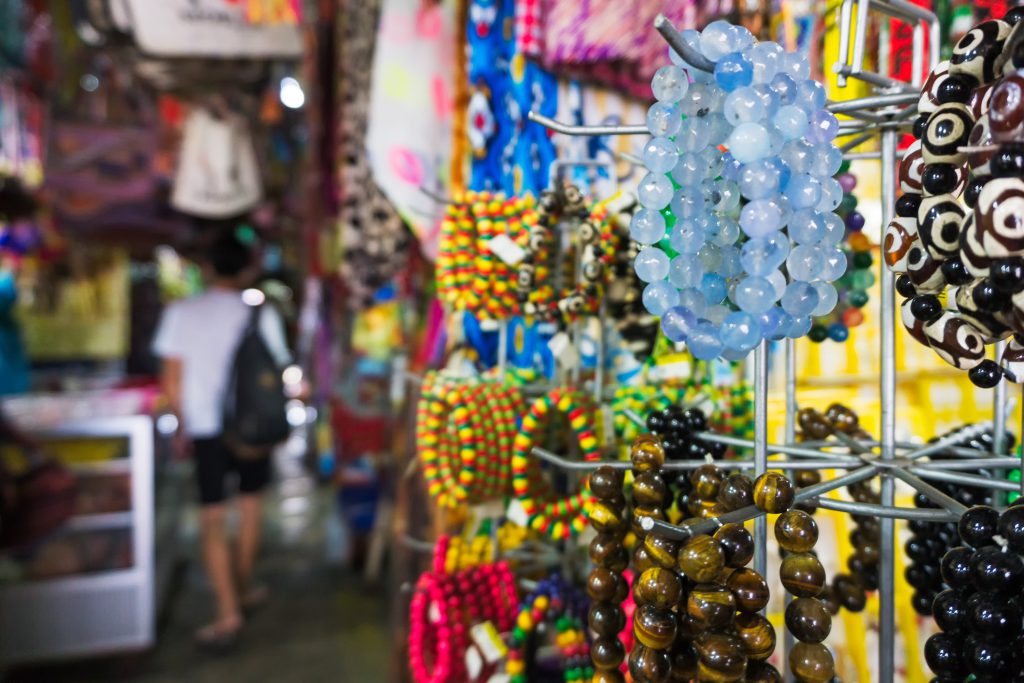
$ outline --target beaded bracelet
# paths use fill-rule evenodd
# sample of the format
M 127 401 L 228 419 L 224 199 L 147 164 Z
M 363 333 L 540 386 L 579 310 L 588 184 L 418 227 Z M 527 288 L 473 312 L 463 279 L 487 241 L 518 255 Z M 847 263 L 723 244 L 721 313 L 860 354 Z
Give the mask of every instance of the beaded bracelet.
M 623 600 L 629 589 L 624 574 L 630 559 L 623 542 L 626 531 L 622 472 L 605 466 L 598 469 L 592 475 L 589 483 L 596 500 L 592 512 L 592 523 L 597 534 L 589 545 L 588 553 L 593 565 L 587 579 L 587 591 L 593 602 L 588 614 L 588 627 L 596 635 L 589 651 L 595 670 L 594 683 L 619 683 L 624 680 L 621 670 L 628 649 L 621 636 L 627 624 Z
M 552 410 L 557 410 L 567 416 L 572 430 L 575 434 L 585 462 L 600 459 L 598 443 L 592 429 L 593 422 L 590 407 L 584 397 L 571 390 L 556 388 L 535 400 L 529 410 L 523 417 L 519 431 L 515 438 L 512 460 L 513 490 L 529 519 L 529 526 L 554 539 L 571 538 L 586 527 L 587 513 L 592 497 L 587 487 L 561 500 L 550 500 L 556 496 L 549 490 L 540 494 L 535 478 L 531 477 L 532 449 Z
M 555 644 L 561 652 L 563 678 L 566 683 L 582 683 L 591 679 L 594 670 L 589 666 L 589 650 L 587 637 L 583 625 L 588 606 L 587 598 L 575 587 L 569 584 L 560 576 L 556 574 L 539 582 L 536 589 L 523 602 L 512 630 L 506 668 L 510 683 L 525 683 L 529 680 L 527 676 L 527 650 L 532 636 L 542 623 L 553 623 L 556 629 Z

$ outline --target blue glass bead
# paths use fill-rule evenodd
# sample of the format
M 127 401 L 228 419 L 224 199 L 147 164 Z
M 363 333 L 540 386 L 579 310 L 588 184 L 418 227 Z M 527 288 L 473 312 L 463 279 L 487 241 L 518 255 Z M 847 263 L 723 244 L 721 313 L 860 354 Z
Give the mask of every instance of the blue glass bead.
M 707 307 L 707 303 L 703 294 L 700 289 L 694 288 L 687 288 L 679 290 L 679 306 L 686 308 L 694 313 L 698 317 L 702 317 Z
M 765 41 L 754 45 L 750 50 L 749 54 L 753 67 L 753 82 L 760 84 L 769 84 L 776 75 L 784 52 L 777 43 Z
M 703 215 L 705 210 L 705 204 L 703 192 L 698 188 L 687 186 L 689 187 L 682 187 L 676 191 L 670 205 L 673 214 L 679 219 L 691 219 L 699 217 Z
M 666 223 L 662 214 L 658 211 L 642 207 L 633 214 L 630 224 L 630 237 L 639 244 L 648 245 L 655 244 L 665 237 Z
M 680 103 L 681 113 L 687 117 L 701 119 L 711 112 L 719 111 L 723 106 L 726 94 L 717 84 L 713 83 L 692 85 L 687 98 Z
M 723 347 L 717 328 L 714 324 L 706 320 L 700 320 L 691 329 L 687 338 L 687 347 L 696 359 L 703 360 L 711 360 L 718 356 Z
M 743 163 L 734 158 L 732 154 L 727 151 L 722 156 L 722 162 L 723 166 L 720 174 L 723 178 L 734 182 L 738 182 Z
M 769 154 L 769 145 L 768 132 L 760 123 L 747 122 L 738 125 L 729 136 L 727 143 L 730 151 L 734 157 L 744 163 L 763 158 Z
M 821 279 L 830 282 L 837 280 L 846 273 L 848 266 L 848 259 L 846 253 L 839 248 L 825 249 L 825 265 L 822 272 Z
M 648 141 L 643 152 L 643 163 L 648 170 L 657 174 L 667 174 L 675 168 L 679 159 L 679 154 L 675 142 L 669 138 L 661 137 L 655 137 Z
M 720 355 L 725 360 L 733 362 L 743 361 L 750 353 L 751 349 L 741 350 L 724 347 Z
M 660 248 L 647 246 L 640 251 L 635 259 L 634 268 L 637 275 L 643 282 L 653 282 L 667 278 L 670 264 L 668 256 Z
M 750 239 L 742 245 L 740 252 L 740 262 L 745 271 L 749 274 L 759 276 L 766 276 L 785 262 L 790 248 L 789 242 L 781 232 L 775 231 L 769 233 L 762 237 Z
M 739 222 L 742 230 L 751 238 L 761 237 L 769 234 L 782 227 L 782 211 L 778 203 L 770 199 L 760 199 L 751 201 L 742 209 Z
M 743 25 L 730 24 L 730 43 L 733 52 L 742 52 L 747 50 L 753 46 L 755 41 L 753 34 Z
M 748 350 L 753 348 L 762 338 L 759 324 L 756 318 L 749 313 L 742 311 L 737 311 L 728 314 L 723 321 L 720 332 L 723 345 L 729 348 L 740 350 Z
M 780 300 L 785 293 L 788 284 L 785 275 L 779 270 L 774 270 L 764 276 L 775 287 L 775 295 L 777 300 Z
M 831 178 L 838 172 L 843 160 L 841 150 L 831 143 L 813 145 L 813 157 L 808 172 L 820 179 Z
M 829 143 L 835 138 L 839 131 L 839 124 L 837 118 L 830 112 L 824 109 L 820 109 L 810 114 L 808 118 L 808 125 L 807 138 L 810 142 L 820 144 Z
M 784 146 L 780 154 L 781 160 L 785 162 L 793 174 L 808 173 L 812 171 L 812 165 L 816 155 L 814 146 L 802 139 L 788 141 Z
M 777 305 L 773 305 L 766 311 L 758 316 L 758 320 L 764 337 L 769 339 L 776 340 L 784 338 L 791 324 L 792 318 Z
M 818 317 L 830 314 L 834 309 L 838 301 L 838 293 L 836 289 L 832 284 L 820 280 L 812 283 L 818 295 L 819 299 L 818 304 L 811 315 Z
M 816 178 L 806 173 L 797 173 L 792 176 L 784 191 L 794 210 L 816 207 L 821 197 L 821 185 Z
M 703 266 L 706 272 L 714 272 L 718 270 L 721 264 L 722 258 L 722 248 L 712 242 L 706 242 L 699 250 L 697 255 Z
M 743 270 L 740 261 L 740 255 L 739 248 L 731 245 L 721 247 L 721 255 L 718 273 L 725 278 L 732 278 L 741 274 Z
M 779 169 L 767 159 L 761 159 L 743 165 L 740 174 L 738 183 L 741 194 L 748 199 L 766 199 L 779 191 L 781 174 Z
M 704 313 L 704 317 L 711 322 L 718 328 L 720 328 L 725 318 L 732 310 L 727 306 L 722 304 L 718 304 L 716 305 L 708 306 Z
M 660 102 L 655 102 L 648 110 L 646 117 L 646 126 L 653 137 L 671 137 L 678 133 L 682 124 L 682 115 L 677 105 Z
M 670 244 L 676 252 L 681 253 L 696 254 L 703 245 L 705 241 L 704 229 L 700 223 L 690 220 L 684 220 L 676 223 L 670 235 Z
M 727 292 L 725 279 L 716 273 L 706 271 L 702 278 L 701 285 L 701 291 L 707 304 L 712 306 L 720 303 L 725 300 Z
M 753 77 L 753 67 L 749 59 L 739 52 L 733 52 L 722 57 L 715 65 L 715 82 L 726 91 L 731 92 L 737 88 L 751 85 Z
M 748 276 L 739 281 L 733 293 L 733 301 L 741 309 L 752 314 L 761 314 L 772 308 L 776 302 L 775 289 L 771 282 L 762 277 Z
M 724 214 L 732 213 L 739 206 L 741 194 L 738 187 L 735 183 L 723 179 L 713 180 L 705 180 L 702 188 L 705 196 L 705 205 L 709 205 L 711 210 Z
M 672 200 L 675 191 L 671 181 L 666 175 L 649 173 L 641 181 L 637 189 L 639 203 L 643 206 L 655 210 L 661 210 L 668 206 Z
M 662 280 L 650 283 L 643 289 L 642 300 L 644 306 L 652 315 L 660 316 L 668 309 L 678 304 L 678 291 L 673 285 L 666 281 Z
M 806 55 L 802 53 L 794 52 L 788 52 L 783 55 L 781 69 L 798 83 L 809 78 L 810 72 L 810 65 Z
M 712 150 L 720 157 L 721 152 L 717 149 L 717 145 L 724 144 L 732 130 L 732 126 L 721 113 L 711 113 L 704 117 L 707 123 L 706 130 L 709 146 L 705 151 L 706 155 L 708 149 Z M 709 177 L 715 177 L 715 174 L 709 172 Z
M 801 108 L 794 105 L 786 105 L 781 107 L 772 119 L 773 123 L 782 135 L 785 140 L 798 139 L 805 135 L 808 127 L 808 119 L 806 114 Z
M 696 288 L 700 287 L 704 272 L 704 267 L 697 255 L 681 253 L 674 257 L 670 262 L 669 279 L 672 284 L 681 289 L 686 288 Z
M 776 155 L 769 158 L 767 161 L 779 171 L 779 188 L 783 188 L 787 185 L 792 174 L 792 171 L 789 166 L 781 157 Z
M 787 332 L 787 336 L 794 339 L 805 336 L 810 330 L 812 326 L 812 318 L 809 316 L 804 316 L 800 317 L 794 317 Z
M 766 113 L 765 118 L 771 120 L 776 114 L 781 106 L 780 97 L 766 84 L 756 84 L 751 86 L 760 98 L 765 108 Z
M 797 85 L 795 79 L 784 73 L 778 73 L 773 78 L 770 84 L 772 89 L 778 95 L 781 105 L 792 104 L 795 102 L 796 98 Z M 780 66 L 783 60 L 780 57 Z
M 676 143 L 680 153 L 687 153 L 702 152 L 710 143 L 710 124 L 705 118 L 692 116 L 684 121 L 676 136 Z
M 741 232 L 737 222 L 727 216 L 721 216 L 711 215 L 708 218 L 704 233 L 706 240 L 723 247 L 733 245 L 739 237 Z
M 712 62 L 716 62 L 727 54 L 733 51 L 732 44 L 732 25 L 725 21 L 717 20 L 707 25 L 701 33 L 700 38 L 700 48 L 703 55 Z
M 793 212 L 787 225 L 788 234 L 792 240 L 798 244 L 807 245 L 815 245 L 820 243 L 826 235 L 826 220 L 824 215 L 812 209 L 800 209 Z
M 847 326 L 841 322 L 836 322 L 829 325 L 827 329 L 829 338 L 837 342 L 844 342 L 849 336 L 849 330 Z
M 685 153 L 678 156 L 678 161 L 671 173 L 673 179 L 681 186 L 687 187 L 700 185 L 704 181 L 707 171 L 707 167 L 703 160 L 701 155 L 696 153 Z
M 710 146 L 700 153 L 700 157 L 703 161 L 706 169 L 705 178 L 710 180 L 721 176 L 723 181 L 735 182 L 732 178 L 726 177 L 724 172 L 725 168 L 725 157 L 716 147 Z
M 765 118 L 767 113 L 765 106 L 757 92 L 752 87 L 740 87 L 729 93 L 724 102 L 723 112 L 725 119 L 730 125 L 735 126 L 745 122 L 756 122 Z
M 838 208 L 842 200 L 843 194 L 842 188 L 838 182 L 833 178 L 827 177 L 820 180 L 821 188 L 821 196 L 817 206 L 819 211 L 827 212 L 831 212 Z
M 669 47 L 668 51 L 670 59 L 673 63 L 685 69 L 694 82 L 708 82 L 713 80 L 713 74 L 694 68 L 673 50 Z M 684 42 L 686 44 L 697 53 L 701 53 L 700 42 L 700 32 L 694 29 L 687 29 L 680 32 Z
M 825 267 L 825 256 L 818 247 L 806 245 L 798 245 L 791 250 L 786 262 L 788 272 L 792 280 L 810 282 L 820 278 Z
M 806 78 L 797 82 L 796 104 L 804 109 L 808 113 L 809 121 L 812 115 L 824 106 L 826 99 L 826 92 L 823 86 L 815 80 Z
M 652 79 L 652 92 L 656 100 L 672 104 L 678 102 L 684 97 L 689 87 L 689 80 L 683 70 L 675 65 L 666 65 L 658 69 Z
M 819 246 L 826 248 L 833 247 L 839 244 L 842 240 L 845 234 L 845 227 L 842 219 L 834 213 L 828 212 L 821 214 L 824 218 L 825 230 L 821 242 Z
M 816 289 L 808 282 L 802 281 L 793 281 L 787 286 L 784 294 L 781 299 L 783 309 L 795 317 L 810 316 L 819 301 Z
M 661 328 L 667 338 L 674 342 L 682 342 L 686 340 L 688 335 L 696 324 L 697 319 L 693 312 L 689 309 L 681 306 L 676 306 L 670 308 L 663 313 L 661 319 Z

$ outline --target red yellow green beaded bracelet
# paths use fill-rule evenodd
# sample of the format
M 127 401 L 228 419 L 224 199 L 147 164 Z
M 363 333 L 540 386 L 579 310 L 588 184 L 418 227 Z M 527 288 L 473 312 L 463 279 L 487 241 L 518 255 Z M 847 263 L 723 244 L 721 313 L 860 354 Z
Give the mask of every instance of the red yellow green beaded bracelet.
M 527 683 L 527 652 L 531 638 L 541 623 L 555 623 L 555 644 L 563 658 L 562 666 L 565 683 L 582 683 L 590 680 L 594 673 L 589 656 L 589 645 L 584 623 L 588 601 L 575 587 L 570 585 L 557 574 L 538 583 L 538 587 L 522 604 L 512 631 L 505 672 L 508 676 L 509 683 Z

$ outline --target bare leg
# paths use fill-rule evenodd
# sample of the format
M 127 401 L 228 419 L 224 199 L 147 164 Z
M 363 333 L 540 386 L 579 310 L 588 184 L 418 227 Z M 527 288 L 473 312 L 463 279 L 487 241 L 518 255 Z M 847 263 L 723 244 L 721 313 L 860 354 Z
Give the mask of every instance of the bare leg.
M 216 606 L 216 621 L 203 631 L 215 634 L 235 631 L 242 624 L 232 571 L 231 558 L 226 529 L 226 506 L 221 503 L 202 506 L 200 516 L 202 551 L 204 565 L 215 596 Z
M 243 494 L 238 497 L 239 521 L 237 544 L 237 563 L 236 572 L 239 582 L 239 594 L 244 602 L 248 594 L 253 588 L 251 580 L 253 569 L 260 545 L 262 530 L 262 494 Z

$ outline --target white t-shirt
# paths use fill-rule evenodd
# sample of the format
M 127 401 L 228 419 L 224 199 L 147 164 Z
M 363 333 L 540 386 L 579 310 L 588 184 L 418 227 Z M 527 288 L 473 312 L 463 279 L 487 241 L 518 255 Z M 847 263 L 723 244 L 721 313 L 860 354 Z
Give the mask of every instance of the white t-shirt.
M 173 303 L 165 309 L 153 343 L 153 351 L 158 357 L 179 359 L 182 363 L 182 409 L 185 430 L 192 437 L 203 438 L 221 434 L 223 402 L 235 353 L 251 314 L 251 307 L 244 303 L 239 291 L 214 288 L 198 296 Z M 272 305 L 263 305 L 258 326 L 269 351 L 283 369 L 291 360 L 280 315 Z

